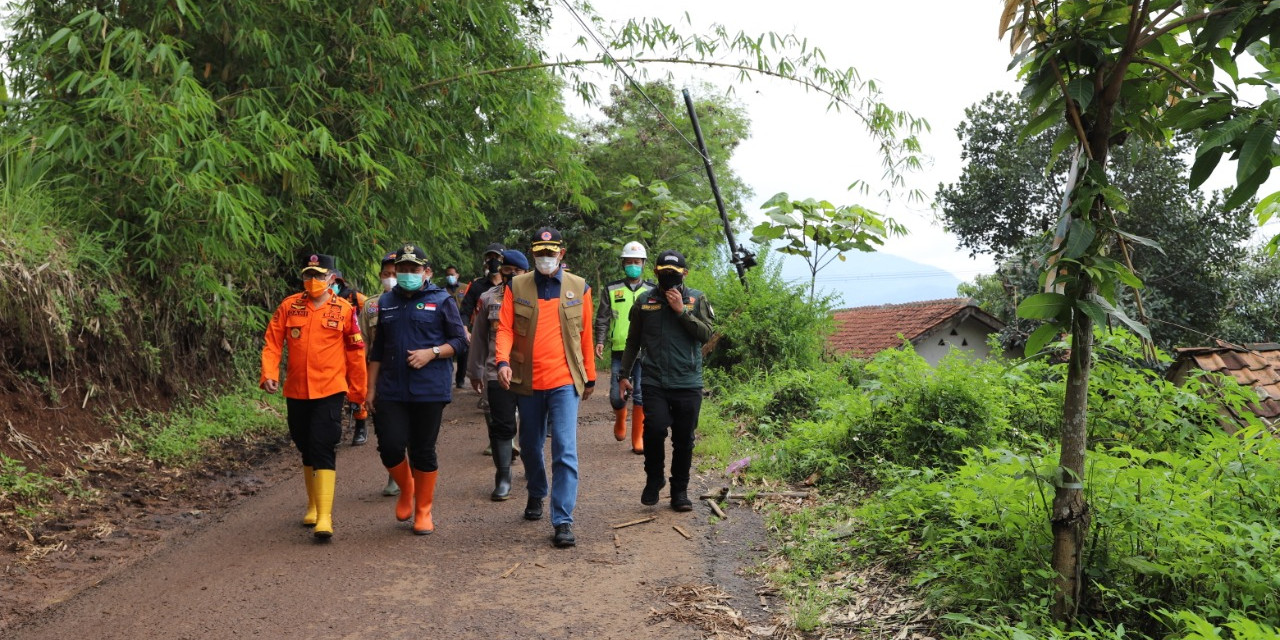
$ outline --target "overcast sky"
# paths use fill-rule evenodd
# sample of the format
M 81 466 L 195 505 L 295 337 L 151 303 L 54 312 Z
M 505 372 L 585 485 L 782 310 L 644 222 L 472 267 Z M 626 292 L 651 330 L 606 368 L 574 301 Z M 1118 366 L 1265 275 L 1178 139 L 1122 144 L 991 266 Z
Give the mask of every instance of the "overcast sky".
M 1006 70 L 1011 59 L 1006 41 L 999 40 L 998 21 L 1003 3 L 999 0 L 900 0 L 896 2 L 792 0 L 784 3 L 749 0 L 651 0 L 647 2 L 592 0 L 593 7 L 608 21 L 620 24 L 631 17 L 656 16 L 689 32 L 706 32 L 712 22 L 724 24 L 730 31 L 795 33 L 826 52 L 829 67 L 855 67 L 864 78 L 876 79 L 887 104 L 928 120 L 933 130 L 920 139 L 933 163 L 908 179 L 932 199 L 939 183 L 953 183 L 961 172 L 960 147 L 955 131 L 967 108 L 995 90 L 1020 91 L 1015 72 Z M 760 204 L 781 190 L 796 198 L 816 197 L 840 204 L 863 204 L 907 224 L 911 235 L 889 241 L 883 252 L 945 270 L 964 282 L 995 268 L 989 257 L 972 258 L 958 249 L 955 238 L 942 230 L 929 203 L 911 204 L 900 198 L 887 203 L 845 190 L 855 179 L 876 180 L 880 175 L 879 158 L 856 116 L 826 112 L 827 100 L 792 83 L 764 79 L 737 86 L 736 95 L 745 105 L 752 120 L 751 137 L 735 154 L 733 169 L 757 192 L 746 213 L 759 218 Z M 549 52 L 584 55 L 572 42 L 584 32 L 559 3 L 555 3 L 556 17 Z M 671 69 L 678 86 L 698 77 L 724 88 L 739 81 L 732 72 L 683 66 Z M 1205 186 L 1218 190 L 1234 184 L 1234 163 L 1224 160 Z M 1258 190 L 1260 197 L 1280 189 L 1280 171 Z M 1280 232 L 1279 219 L 1256 233 L 1255 242 Z M 613 74 L 601 70 L 598 83 L 603 86 L 615 81 Z M 684 25 L 686 12 L 693 26 Z
M 685 32 L 704 31 L 711 22 L 720 22 L 733 31 L 794 33 L 825 51 L 829 67 L 855 67 L 864 78 L 877 80 L 887 104 L 928 120 L 933 129 L 920 140 L 933 162 L 922 172 L 909 176 L 910 186 L 926 192 L 930 202 L 939 182 L 953 182 L 961 171 L 960 146 L 954 130 L 964 117 L 964 109 L 996 90 L 1018 90 L 1015 75 L 1006 70 L 1010 59 L 1007 45 L 997 38 L 999 1 L 907 0 L 892 3 L 857 0 L 842 2 L 799 0 L 776 2 L 701 0 L 633 2 L 593 0 L 594 7 L 606 20 L 620 24 L 630 17 L 648 16 L 683 25 L 686 11 L 694 27 L 680 26 Z M 764 79 L 736 87 L 736 95 L 745 105 L 752 121 L 751 138 L 734 154 L 733 169 L 757 194 L 746 213 L 758 217 L 761 203 L 782 190 L 796 198 L 817 197 L 838 204 L 862 204 L 886 214 L 909 226 L 910 236 L 890 241 L 882 251 L 946 270 L 965 282 L 994 268 L 989 257 L 972 258 L 957 249 L 955 238 L 940 228 L 928 203 L 907 203 L 903 197 L 887 202 L 846 190 L 856 178 L 877 183 L 881 174 L 880 159 L 856 115 L 827 111 L 827 100 L 793 83 Z M 583 55 L 571 45 L 583 30 L 558 3 L 553 35 L 546 43 L 550 52 Z M 738 81 L 733 73 L 692 67 L 670 68 L 679 87 L 695 76 L 724 88 Z M 598 83 L 606 86 L 614 77 L 605 70 Z

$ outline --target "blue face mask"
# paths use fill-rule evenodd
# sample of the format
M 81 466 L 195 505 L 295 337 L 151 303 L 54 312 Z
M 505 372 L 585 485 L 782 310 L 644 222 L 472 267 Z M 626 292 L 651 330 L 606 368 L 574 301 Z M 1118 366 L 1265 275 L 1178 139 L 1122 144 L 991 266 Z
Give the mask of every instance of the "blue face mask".
M 641 276 L 643 269 L 644 268 L 640 265 L 629 264 L 624 266 L 624 272 L 628 278 L 635 279 Z
M 458 281 L 458 277 L 455 275 L 446 275 L 446 281 L 449 286 L 456 285 Z
M 424 279 L 424 275 L 420 273 L 397 273 L 396 280 L 399 287 L 408 291 L 417 291 L 422 287 Z
M 331 285 L 330 289 L 334 295 L 339 295 L 340 291 L 340 285 L 336 283 L 332 285 Z

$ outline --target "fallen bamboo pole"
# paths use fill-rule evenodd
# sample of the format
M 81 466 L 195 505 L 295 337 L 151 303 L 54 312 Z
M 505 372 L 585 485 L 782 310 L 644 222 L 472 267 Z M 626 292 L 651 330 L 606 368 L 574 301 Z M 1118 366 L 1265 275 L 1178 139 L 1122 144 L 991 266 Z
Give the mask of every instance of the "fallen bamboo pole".
M 613 529 L 619 529 L 653 521 L 657 519 L 657 516 L 650 516 L 648 517 L 618 524 L 612 526 Z

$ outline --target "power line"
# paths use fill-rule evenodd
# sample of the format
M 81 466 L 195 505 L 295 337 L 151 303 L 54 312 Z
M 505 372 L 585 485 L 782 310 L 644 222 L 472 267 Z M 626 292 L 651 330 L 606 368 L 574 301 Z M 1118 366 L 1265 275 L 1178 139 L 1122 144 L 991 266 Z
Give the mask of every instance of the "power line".
M 709 161 L 709 158 L 705 158 L 699 148 L 695 145 L 648 95 L 639 84 L 620 64 L 600 38 L 572 6 L 568 0 L 561 0 L 561 2 L 582 28 L 601 50 L 603 54 L 628 81 L 631 85 L 659 115 L 684 141 L 699 157 Z

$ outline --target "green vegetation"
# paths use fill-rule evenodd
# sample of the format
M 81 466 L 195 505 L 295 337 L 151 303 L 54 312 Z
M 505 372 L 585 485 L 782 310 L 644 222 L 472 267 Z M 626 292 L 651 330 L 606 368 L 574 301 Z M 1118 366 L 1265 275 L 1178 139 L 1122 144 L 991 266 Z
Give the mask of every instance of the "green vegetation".
M 831 299 L 823 297 L 810 302 L 806 287 L 788 285 L 781 277 L 781 260 L 767 252 L 759 258 L 760 266 L 747 272 L 745 288 L 731 267 L 725 262 L 715 263 L 710 270 L 691 270 L 689 285 L 707 292 L 716 314 L 716 331 L 719 336 L 705 361 L 711 376 L 748 377 L 768 372 L 789 369 L 804 369 L 817 364 L 823 355 L 825 336 L 832 326 L 830 317 Z
M 12 506 L 19 517 L 29 517 L 38 512 L 38 507 L 47 501 L 53 494 L 61 489 L 62 483 L 60 479 L 31 471 L 20 461 L 0 454 L 0 507 Z
M 277 396 L 267 396 L 249 384 L 240 389 L 172 412 L 150 412 L 123 416 L 118 431 L 130 442 L 130 446 L 150 459 L 170 466 L 185 466 L 198 461 L 216 445 L 229 439 L 249 438 L 264 434 L 284 434 L 287 430 L 284 420 L 284 401 Z
M 1099 336 L 1090 402 L 1091 461 L 1083 481 L 1092 509 L 1091 534 L 1084 547 L 1083 568 L 1087 586 L 1075 626 L 1053 622 L 1045 605 L 1053 596 L 1049 516 L 1057 454 L 1054 438 L 1065 377 L 1065 364 L 984 362 L 953 354 L 933 370 L 910 350 L 885 352 L 865 363 L 838 361 L 739 380 L 718 377 L 713 410 L 704 413 L 698 452 L 719 468 L 750 455 L 744 474 L 749 487 L 786 481 L 816 483 L 824 500 L 802 509 L 778 506 L 768 519 L 779 553 L 764 571 L 788 599 L 798 628 L 811 629 L 824 625 L 822 615 L 858 600 L 858 572 L 888 569 L 927 607 L 941 615 L 934 632 L 950 638 L 1274 638 L 1266 622 L 1280 619 L 1280 442 L 1258 423 L 1229 436 L 1221 427 L 1218 399 L 1229 404 L 1250 401 L 1250 391 L 1197 376 L 1180 388 L 1135 364 L 1143 349 L 1132 335 L 1119 333 Z

